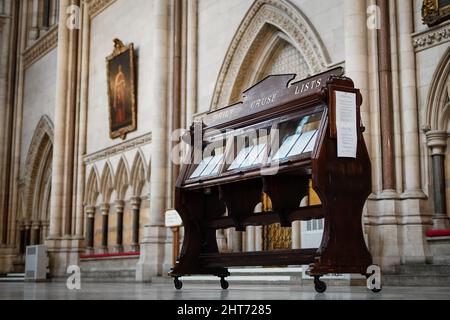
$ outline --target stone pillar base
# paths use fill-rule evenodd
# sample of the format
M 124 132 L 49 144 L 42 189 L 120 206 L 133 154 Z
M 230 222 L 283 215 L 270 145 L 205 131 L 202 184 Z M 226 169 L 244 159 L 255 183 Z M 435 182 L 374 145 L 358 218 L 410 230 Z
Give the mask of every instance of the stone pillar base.
M 140 245 L 138 244 L 132 244 L 130 247 L 130 251 L 133 252 L 140 252 Z
M 449 218 L 445 215 L 435 215 L 432 220 L 433 220 L 433 230 L 445 230 L 449 229 L 450 225 Z
M 145 238 L 141 241 L 140 250 L 141 254 L 140 259 L 136 267 L 136 282 L 151 282 L 152 277 L 162 276 L 165 275 L 164 271 L 169 271 L 165 262 L 166 256 L 171 257 L 171 251 L 167 249 L 172 247 L 167 238 L 168 235 L 167 228 L 156 226 L 146 226 L 144 230 Z
M 400 201 L 399 234 L 399 239 L 401 258 L 401 264 L 421 264 L 431 262 L 432 258 L 427 242 L 426 233 L 432 226 L 432 215 L 428 205 L 428 201 L 424 198 L 407 198 L 403 197 Z
M 405 194 L 400 197 L 395 197 L 391 191 L 387 191 L 378 196 L 371 196 L 367 204 L 366 228 L 368 231 L 368 238 L 369 248 L 375 264 L 380 265 L 384 273 L 397 273 L 401 264 L 423 264 L 431 261 L 431 255 L 426 240 L 426 231 L 432 226 L 432 216 L 428 207 L 428 202 L 422 193 L 417 193 L 417 198 L 411 197 L 411 194 Z
M 398 214 L 398 210 L 394 196 L 391 192 L 385 192 L 386 199 L 381 195 L 378 197 L 371 196 L 367 203 L 367 225 L 369 250 L 371 253 L 373 259 L 373 263 L 379 265 L 382 269 L 383 273 L 395 273 L 398 271 L 401 261 L 400 254 L 397 219 Z
M 50 261 L 49 265 L 50 269 L 50 278 L 56 278 L 63 277 L 67 276 L 67 268 L 72 265 L 76 265 L 79 266 L 80 258 L 79 260 L 80 255 L 84 253 L 84 241 L 80 240 L 67 239 L 52 239 L 46 240 L 45 244 L 47 247 L 48 252 Z
M 9 273 L 14 272 L 14 260 L 15 262 L 17 256 L 12 248 L 7 248 L 5 247 L 0 249 L 0 274 L 5 274 Z
M 99 254 L 108 254 L 109 252 L 109 251 L 108 247 L 102 247 L 98 249 Z
M 124 252 L 124 246 L 122 245 L 118 245 L 114 247 L 114 253 L 118 253 L 119 254 Z

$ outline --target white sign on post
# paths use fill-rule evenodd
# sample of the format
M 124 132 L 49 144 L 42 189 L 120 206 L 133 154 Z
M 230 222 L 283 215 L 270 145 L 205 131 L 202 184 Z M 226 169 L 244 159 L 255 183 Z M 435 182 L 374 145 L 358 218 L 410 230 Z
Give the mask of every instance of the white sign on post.
M 171 228 L 180 227 L 183 225 L 182 220 L 180 216 L 176 210 L 170 210 L 166 212 L 165 217 L 165 223 L 166 227 Z
M 357 98 L 356 93 L 337 91 L 335 92 L 336 110 L 337 145 L 338 157 L 341 158 L 356 158 L 357 154 L 357 119 L 356 100 Z

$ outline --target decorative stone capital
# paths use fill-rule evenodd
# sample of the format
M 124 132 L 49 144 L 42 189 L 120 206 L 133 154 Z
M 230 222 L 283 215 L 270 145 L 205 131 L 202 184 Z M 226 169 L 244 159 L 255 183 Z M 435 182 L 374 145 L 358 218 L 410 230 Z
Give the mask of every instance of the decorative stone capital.
M 109 204 L 103 204 L 100 206 L 100 210 L 102 214 L 103 215 L 107 215 L 109 214 L 110 206 Z
M 131 205 L 133 210 L 137 210 L 140 209 L 140 208 L 142 201 L 140 197 L 132 197 L 131 200 Z
M 445 155 L 447 144 L 448 135 L 446 131 L 430 131 L 426 133 L 427 140 L 427 144 L 430 149 L 431 153 L 432 156 L 441 155 Z
M 118 212 L 122 212 L 123 213 L 125 206 L 125 202 L 120 200 L 119 200 L 115 202 L 115 207 Z
M 32 224 L 32 229 L 36 230 L 40 229 L 41 225 L 40 221 L 33 221 Z
M 43 229 L 48 229 L 50 225 L 50 222 L 48 221 L 41 221 L 41 226 L 42 224 Z
M 95 206 L 87 206 L 85 210 L 86 210 L 86 214 L 88 218 L 94 218 L 96 209 Z

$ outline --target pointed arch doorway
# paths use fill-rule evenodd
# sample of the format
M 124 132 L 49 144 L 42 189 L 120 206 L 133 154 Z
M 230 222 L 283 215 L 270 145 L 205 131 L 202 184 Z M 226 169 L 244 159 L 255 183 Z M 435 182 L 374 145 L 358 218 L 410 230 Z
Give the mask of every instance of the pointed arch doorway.
M 50 221 L 50 208 L 52 181 L 53 141 L 53 125 L 50 119 L 45 115 L 39 122 L 36 129 L 29 149 L 25 166 L 25 173 L 21 193 L 22 200 L 21 209 L 22 207 L 19 223 L 20 233 L 19 245 L 20 253 L 24 255 L 26 246 L 44 244 L 48 234 Z

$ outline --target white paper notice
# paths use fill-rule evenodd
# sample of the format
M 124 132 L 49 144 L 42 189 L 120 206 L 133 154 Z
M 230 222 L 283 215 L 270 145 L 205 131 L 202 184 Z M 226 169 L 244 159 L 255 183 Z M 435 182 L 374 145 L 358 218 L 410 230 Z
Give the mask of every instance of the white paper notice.
M 357 152 L 357 124 L 356 101 L 356 94 L 347 92 L 335 91 L 336 99 L 336 115 L 337 137 L 338 158 L 356 158 Z

